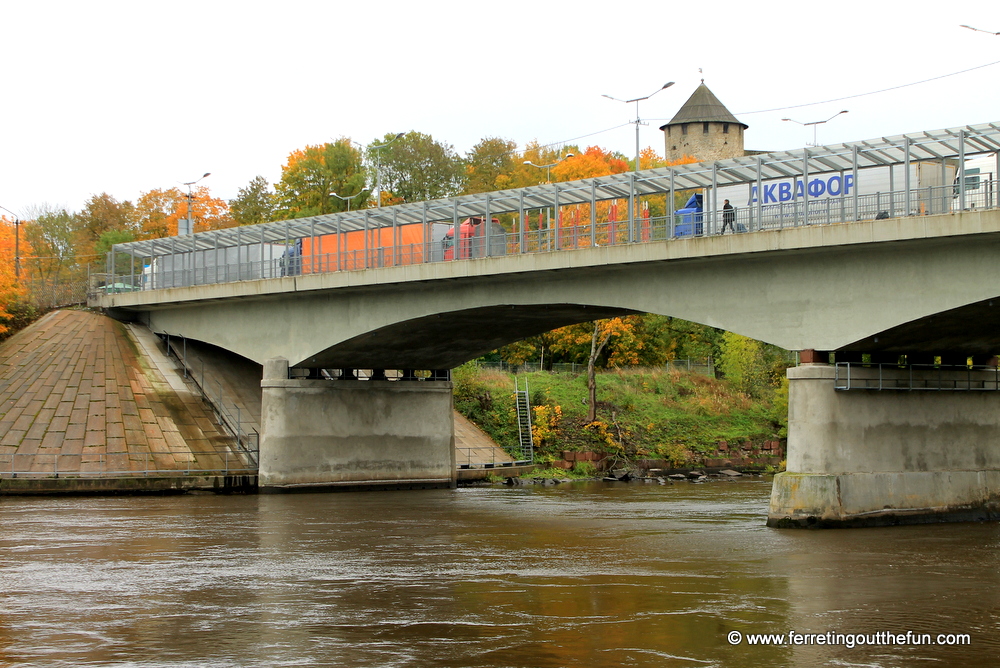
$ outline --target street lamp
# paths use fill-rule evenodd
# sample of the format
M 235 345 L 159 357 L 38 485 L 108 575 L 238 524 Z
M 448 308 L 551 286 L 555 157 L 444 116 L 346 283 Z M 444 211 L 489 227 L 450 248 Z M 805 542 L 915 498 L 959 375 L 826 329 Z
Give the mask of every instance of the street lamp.
M 817 126 L 826 123 L 842 114 L 848 113 L 848 110 L 843 110 L 838 112 L 826 120 L 816 121 L 803 123 L 794 119 L 786 118 L 780 119 L 783 121 L 787 121 L 799 124 L 805 126 L 813 126 L 814 132 L 814 142 L 809 146 L 818 146 L 817 139 Z
M 546 165 L 538 165 L 529 160 L 525 160 L 523 164 L 538 168 L 542 168 L 546 169 L 546 183 L 551 183 L 550 172 L 551 167 L 559 164 L 563 161 L 576 155 L 571 152 L 565 155 L 554 162 Z
M 635 123 L 636 129 L 636 150 L 635 167 L 634 171 L 640 171 L 640 125 L 644 124 L 639 115 L 639 102 L 650 98 L 657 93 L 675 84 L 671 81 L 664 84 L 661 88 L 646 96 L 627 100 L 622 100 L 606 94 L 601 96 L 624 103 L 636 102 L 636 120 L 629 123 Z
M 963 24 L 959 26 L 965 28 L 975 31 L 995 35 L 1000 35 L 1000 32 L 995 32 L 984 30 L 967 25 Z
M 16 282 L 19 282 L 20 268 L 19 245 L 19 216 L 5 207 L 0 206 L 0 208 L 14 216 L 15 236 L 15 278 Z
M 381 208 L 381 194 L 380 169 L 380 149 L 385 148 L 404 136 L 406 133 L 398 133 L 390 140 L 382 144 L 369 145 L 369 149 L 375 151 L 377 161 L 376 170 L 376 186 L 377 208 Z
M 186 225 L 186 228 L 184 232 L 178 231 L 178 236 L 183 235 L 181 234 L 188 235 L 193 234 L 193 223 L 192 219 L 193 199 L 192 186 L 210 175 L 210 173 L 206 173 L 198 179 L 191 182 L 182 183 L 188 187 L 188 192 L 187 196 L 188 201 Z
M 343 196 L 338 194 L 334 192 L 330 192 L 329 195 L 336 197 L 347 202 L 347 211 L 350 212 L 351 208 L 351 200 L 358 195 L 348 196 Z

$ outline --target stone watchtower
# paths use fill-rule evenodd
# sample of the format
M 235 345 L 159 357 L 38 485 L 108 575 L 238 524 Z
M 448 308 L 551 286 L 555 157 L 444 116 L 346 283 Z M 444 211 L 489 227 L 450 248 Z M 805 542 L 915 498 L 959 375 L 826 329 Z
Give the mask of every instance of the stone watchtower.
M 665 156 L 668 161 L 675 161 L 687 156 L 693 156 L 700 162 L 726 159 L 744 156 L 744 132 L 749 126 L 737 120 L 703 82 L 702 82 L 668 124 L 660 127 L 665 137 Z

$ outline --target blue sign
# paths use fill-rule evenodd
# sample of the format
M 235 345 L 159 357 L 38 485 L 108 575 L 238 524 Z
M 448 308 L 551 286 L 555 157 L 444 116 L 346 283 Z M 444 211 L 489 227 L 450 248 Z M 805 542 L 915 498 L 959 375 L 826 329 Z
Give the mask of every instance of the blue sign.
M 854 174 L 847 174 L 842 177 L 838 175 L 834 175 L 826 179 L 816 178 L 809 181 L 808 186 L 808 194 L 810 198 L 817 198 L 825 196 L 836 197 L 850 195 L 854 184 Z M 763 184 L 763 204 L 774 204 L 791 201 L 804 197 L 805 185 L 802 179 L 795 180 L 794 193 L 792 183 L 787 181 Z M 751 189 L 748 205 L 756 204 L 759 190 L 755 184 Z

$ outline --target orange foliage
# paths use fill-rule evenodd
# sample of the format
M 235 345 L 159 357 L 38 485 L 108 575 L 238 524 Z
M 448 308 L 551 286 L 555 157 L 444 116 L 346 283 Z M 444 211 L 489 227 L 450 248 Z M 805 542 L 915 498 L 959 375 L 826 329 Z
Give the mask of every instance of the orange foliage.
M 27 294 L 22 284 L 18 283 L 15 272 L 15 227 L 13 222 L 5 217 L 0 217 L 0 318 L 5 320 L 11 317 L 9 310 L 10 305 L 24 298 Z M 19 250 L 22 257 L 32 255 L 31 250 L 22 237 Z M 0 323 L 0 333 L 9 331 L 7 325 Z
M 179 221 L 188 217 L 188 195 L 177 188 L 171 188 L 166 190 L 155 189 L 142 194 L 137 201 L 136 208 L 137 217 L 140 222 L 143 238 L 160 238 L 177 235 Z M 228 205 L 224 200 L 210 196 L 207 186 L 198 186 L 192 190 L 193 205 L 192 214 L 194 225 L 194 232 L 221 229 L 235 226 L 235 221 L 230 214 Z

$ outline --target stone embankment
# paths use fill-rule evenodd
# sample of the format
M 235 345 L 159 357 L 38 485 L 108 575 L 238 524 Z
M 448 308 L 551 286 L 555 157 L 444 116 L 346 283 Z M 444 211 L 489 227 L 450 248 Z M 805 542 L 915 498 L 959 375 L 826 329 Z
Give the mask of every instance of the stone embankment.
M 0 494 L 69 492 L 96 493 L 177 491 L 197 487 L 221 488 L 253 485 L 255 472 L 236 447 L 235 440 L 219 428 L 213 411 L 179 374 L 163 352 L 158 339 L 147 331 L 85 310 L 53 311 L 0 345 Z

